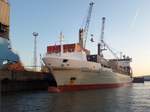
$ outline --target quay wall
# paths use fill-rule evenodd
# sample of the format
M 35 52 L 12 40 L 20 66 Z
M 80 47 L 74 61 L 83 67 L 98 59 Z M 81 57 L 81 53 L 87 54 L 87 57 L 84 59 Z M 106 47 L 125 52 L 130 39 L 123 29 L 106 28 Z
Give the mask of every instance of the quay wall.
M 0 80 L 1 92 L 9 92 L 24 91 L 41 90 L 47 90 L 49 86 L 52 86 L 50 85 L 56 86 L 56 83 L 53 78 L 51 74 L 51 73 L 36 72 L 32 71 L 12 71 L 4 70 L 0 70 Z

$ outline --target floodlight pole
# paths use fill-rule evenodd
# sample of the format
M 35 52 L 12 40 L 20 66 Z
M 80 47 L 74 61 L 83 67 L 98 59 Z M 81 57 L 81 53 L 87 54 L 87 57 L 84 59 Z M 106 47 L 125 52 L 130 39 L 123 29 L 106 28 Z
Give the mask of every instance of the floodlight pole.
M 39 34 L 36 32 L 31 33 L 33 34 L 34 38 L 34 60 L 33 65 L 35 72 L 37 69 L 36 70 L 37 66 L 37 38 Z

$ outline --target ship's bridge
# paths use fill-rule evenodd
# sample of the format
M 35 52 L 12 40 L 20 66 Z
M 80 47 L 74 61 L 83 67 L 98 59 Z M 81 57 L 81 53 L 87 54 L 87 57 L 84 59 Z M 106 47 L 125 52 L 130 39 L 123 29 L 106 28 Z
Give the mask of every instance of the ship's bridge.
M 90 53 L 89 50 L 82 48 L 81 47 L 79 44 L 80 43 L 75 43 L 71 44 L 64 44 L 63 47 L 63 53 L 72 52 L 79 52 L 83 51 L 89 54 Z M 60 53 L 61 51 L 61 45 L 51 45 L 53 46 L 48 46 L 47 48 L 47 52 L 48 54 L 55 53 Z
M 87 53 L 89 54 L 90 52 L 86 49 L 81 48 L 79 44 L 78 43 L 75 43 L 71 44 L 64 44 L 63 47 L 63 54 L 61 54 L 61 47 L 60 45 L 56 45 L 48 46 L 47 49 L 47 56 L 53 57 L 57 57 L 56 56 L 60 58 L 65 58 L 79 60 L 86 60 L 84 61 L 88 60 L 86 58 Z

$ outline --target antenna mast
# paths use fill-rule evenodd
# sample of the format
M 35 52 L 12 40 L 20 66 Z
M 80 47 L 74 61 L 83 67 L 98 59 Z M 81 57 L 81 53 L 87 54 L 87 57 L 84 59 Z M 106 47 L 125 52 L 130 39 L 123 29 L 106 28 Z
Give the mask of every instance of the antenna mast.
M 61 57 L 63 54 L 63 39 L 64 37 L 61 31 L 60 34 L 60 48 L 61 46 L 60 53 Z

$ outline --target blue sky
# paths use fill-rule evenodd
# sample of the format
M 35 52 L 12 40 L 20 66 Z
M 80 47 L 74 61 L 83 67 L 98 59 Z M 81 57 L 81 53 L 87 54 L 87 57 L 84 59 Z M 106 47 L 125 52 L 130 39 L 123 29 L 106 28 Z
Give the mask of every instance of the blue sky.
M 78 42 L 78 31 L 81 26 L 84 19 L 87 13 L 88 5 L 91 0 L 9 0 L 11 7 L 11 29 L 10 35 L 13 48 L 18 52 L 20 56 L 22 61 L 25 66 L 32 65 L 33 61 L 33 39 L 32 32 L 39 32 L 38 45 L 38 59 L 40 53 L 43 54 L 46 52 L 46 46 L 50 44 L 58 43 L 59 38 L 59 33 L 62 31 L 65 37 L 64 42 L 67 43 Z M 136 75 L 150 74 L 150 58 L 149 60 L 150 54 L 149 50 L 150 48 L 150 33 L 149 29 L 150 25 L 150 13 L 149 15 L 150 7 L 149 8 L 150 0 L 94 0 L 95 4 L 93 8 L 92 16 L 90 25 L 89 34 L 88 38 L 90 38 L 90 34 L 94 34 L 94 38 L 97 42 L 100 36 L 101 23 L 101 19 L 103 16 L 106 17 L 105 40 L 111 47 L 114 51 L 118 53 L 122 51 L 124 53 L 132 57 L 133 59 L 132 65 L 135 76 Z M 87 48 L 91 50 L 92 53 L 96 53 L 96 43 L 90 43 L 88 39 L 87 44 Z

